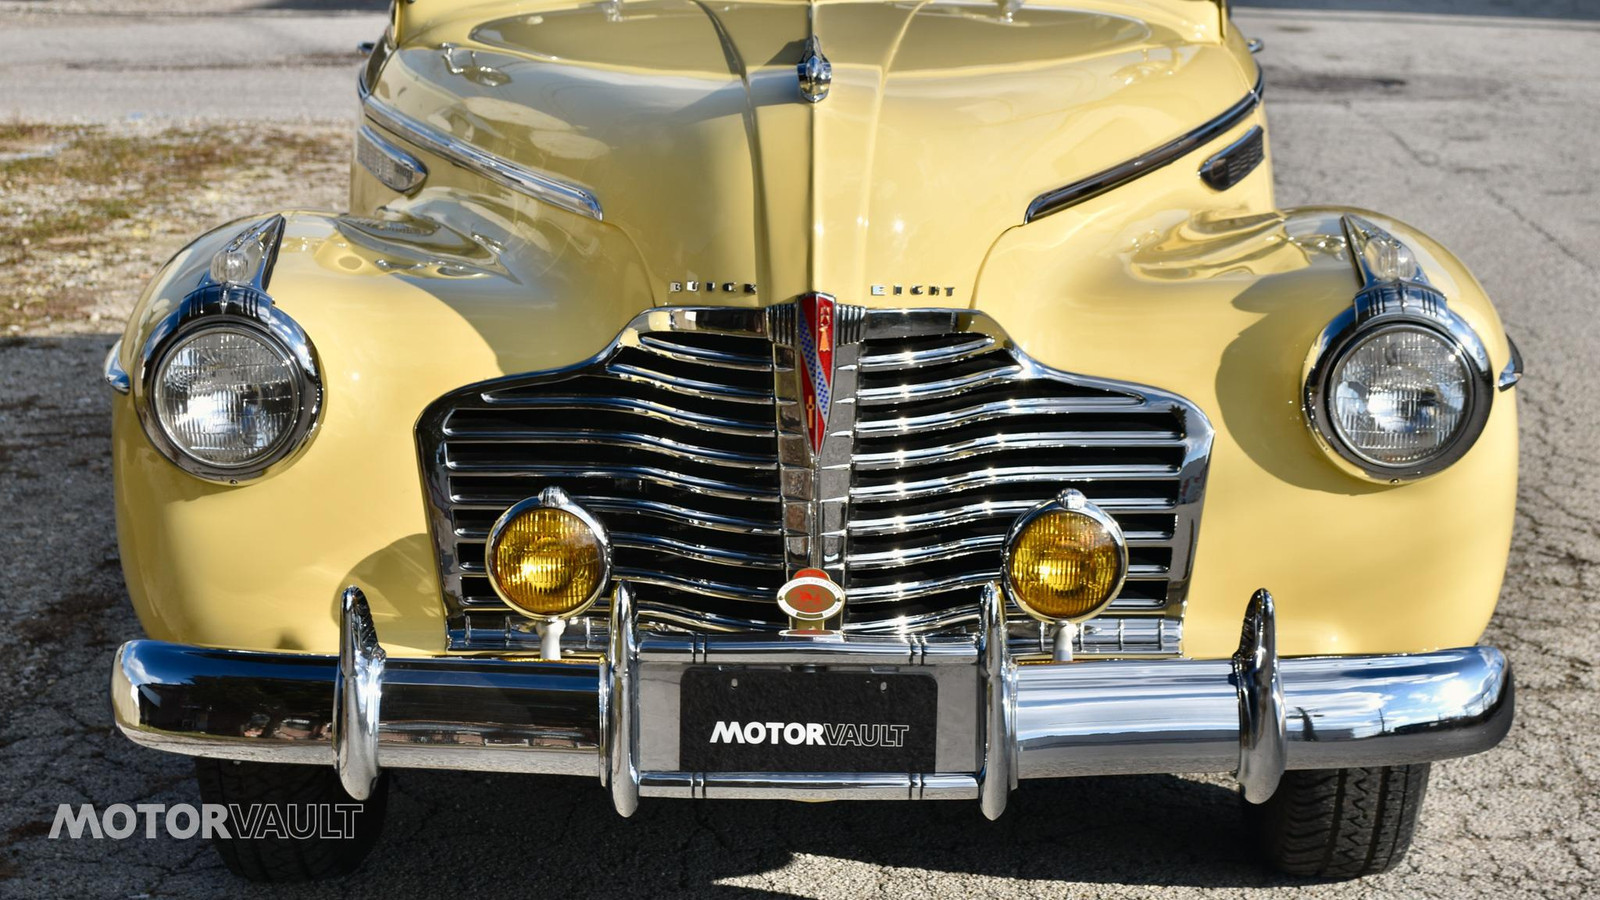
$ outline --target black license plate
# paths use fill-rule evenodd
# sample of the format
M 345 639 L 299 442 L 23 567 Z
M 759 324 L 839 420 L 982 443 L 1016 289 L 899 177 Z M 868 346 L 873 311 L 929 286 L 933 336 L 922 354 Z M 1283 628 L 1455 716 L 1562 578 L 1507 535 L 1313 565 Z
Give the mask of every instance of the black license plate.
M 685 670 L 680 687 L 680 768 L 689 772 L 804 772 L 921 773 L 934 772 L 937 720 L 937 682 L 927 675 L 695 668 Z

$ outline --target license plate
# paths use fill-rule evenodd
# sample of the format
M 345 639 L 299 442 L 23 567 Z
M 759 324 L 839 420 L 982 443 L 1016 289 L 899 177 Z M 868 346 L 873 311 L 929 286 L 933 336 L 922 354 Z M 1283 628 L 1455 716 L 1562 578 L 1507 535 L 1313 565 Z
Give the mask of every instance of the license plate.
M 928 675 L 699 668 L 685 670 L 680 687 L 680 767 L 687 772 L 803 772 L 918 773 L 934 772 L 937 722 L 937 682 Z

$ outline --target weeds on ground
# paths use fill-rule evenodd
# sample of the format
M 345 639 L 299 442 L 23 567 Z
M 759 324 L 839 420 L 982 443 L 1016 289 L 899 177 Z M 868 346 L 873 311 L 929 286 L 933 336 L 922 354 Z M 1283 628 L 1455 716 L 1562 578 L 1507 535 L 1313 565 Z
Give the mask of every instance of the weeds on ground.
M 348 139 L 334 130 L 251 125 L 247 127 L 177 127 L 140 133 L 98 126 L 56 125 L 0 120 L 0 333 L 36 329 L 64 319 L 81 318 L 95 301 L 98 284 L 84 270 L 130 257 L 145 258 L 154 233 L 196 234 L 226 217 L 216 215 L 224 193 L 264 192 L 264 201 L 279 199 L 273 194 L 293 194 L 297 172 L 336 170 L 348 157 Z

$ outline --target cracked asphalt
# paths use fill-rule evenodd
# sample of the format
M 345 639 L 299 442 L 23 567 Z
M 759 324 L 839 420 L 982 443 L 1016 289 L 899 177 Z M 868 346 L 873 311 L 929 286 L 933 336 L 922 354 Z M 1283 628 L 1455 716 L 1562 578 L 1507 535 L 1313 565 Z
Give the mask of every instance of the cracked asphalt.
M 263 889 L 233 881 L 203 841 L 48 839 L 56 805 L 197 801 L 187 760 L 137 748 L 113 732 L 105 693 L 110 652 L 138 632 L 120 581 L 110 499 L 108 398 L 97 374 L 111 335 L 0 339 L 0 608 L 10 625 L 0 632 L 0 889 L 4 897 L 409 896 L 426 892 L 465 895 L 847 897 L 1039 896 L 1582 897 L 1600 893 L 1600 684 L 1593 665 L 1600 575 L 1600 316 L 1600 156 L 1600 101 L 1591 62 L 1600 52 L 1600 5 L 1582 0 L 1512 6 L 1495 2 L 1397 4 L 1355 3 L 1325 13 L 1282 8 L 1240 10 L 1241 28 L 1266 40 L 1267 91 L 1282 206 L 1329 201 L 1384 210 L 1427 230 L 1465 258 L 1494 297 L 1529 364 L 1519 395 L 1522 420 L 1520 511 L 1500 608 L 1484 639 L 1507 649 L 1519 676 L 1518 721 L 1503 746 L 1487 755 L 1437 765 L 1413 852 L 1394 873 L 1351 884 L 1303 884 L 1258 869 L 1244 847 L 1236 795 L 1223 778 L 1096 778 L 1024 785 L 1001 822 L 987 823 L 974 804 L 874 805 L 646 801 L 632 820 L 618 819 L 595 782 L 407 770 L 396 775 L 386 834 L 360 876 L 327 887 Z M 312 93 L 305 114 L 314 119 L 348 114 L 347 95 L 323 110 Z M 346 77 L 315 62 L 294 78 Z M 6 0 L 0 18 L 38 15 Z M 136 16 L 146 2 L 124 0 Z

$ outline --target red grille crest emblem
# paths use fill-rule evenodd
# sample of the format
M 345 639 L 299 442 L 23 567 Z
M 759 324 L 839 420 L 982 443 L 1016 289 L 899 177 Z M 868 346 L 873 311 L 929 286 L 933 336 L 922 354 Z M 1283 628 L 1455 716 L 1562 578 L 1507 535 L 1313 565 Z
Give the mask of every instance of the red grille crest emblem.
M 819 454 L 825 437 L 833 390 L 836 331 L 836 302 L 831 296 L 819 293 L 810 293 L 800 297 L 798 331 L 800 360 L 804 370 L 801 394 L 806 432 L 813 454 Z

